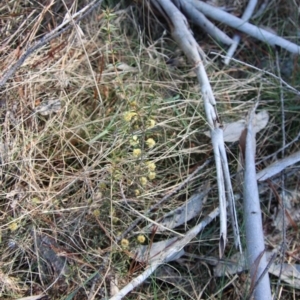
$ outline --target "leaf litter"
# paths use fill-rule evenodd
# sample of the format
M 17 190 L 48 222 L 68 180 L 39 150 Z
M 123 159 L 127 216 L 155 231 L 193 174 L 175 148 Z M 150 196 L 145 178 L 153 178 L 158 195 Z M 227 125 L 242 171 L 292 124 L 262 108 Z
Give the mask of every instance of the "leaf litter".
M 223 125 L 223 129 L 224 141 L 227 142 L 234 142 L 238 141 L 243 131 L 246 127 L 247 122 L 245 117 L 245 119 L 241 119 L 237 121 L 229 123 L 224 123 Z M 253 117 L 252 122 L 254 132 L 256 133 L 260 131 L 264 128 L 265 128 L 268 123 L 269 119 L 269 114 L 266 110 L 262 110 Z M 210 137 L 210 132 L 206 130 L 205 135 L 206 135 Z

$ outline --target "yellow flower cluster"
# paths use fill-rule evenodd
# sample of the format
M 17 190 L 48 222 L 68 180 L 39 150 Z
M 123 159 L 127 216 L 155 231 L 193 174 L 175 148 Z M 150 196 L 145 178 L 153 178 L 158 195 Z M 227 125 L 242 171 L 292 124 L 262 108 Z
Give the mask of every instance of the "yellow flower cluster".
M 132 125 L 132 129 L 140 129 L 139 125 L 137 121 L 141 121 L 137 112 L 136 113 L 137 108 L 137 104 L 135 101 L 130 103 L 130 109 L 123 114 L 123 118 L 125 122 L 130 122 L 135 121 Z M 154 180 L 156 177 L 156 166 L 154 162 L 146 162 L 146 167 L 147 173 L 143 176 L 139 178 L 139 182 L 142 187 L 146 187 L 148 183 L 148 180 Z M 140 146 L 141 144 L 138 135 L 133 135 L 130 139 L 129 144 L 133 147 L 132 154 L 133 157 L 139 159 L 142 155 L 142 150 Z M 156 143 L 155 139 L 151 137 L 145 140 L 145 144 L 149 150 L 155 147 Z M 146 122 L 146 129 L 150 129 L 156 126 L 156 122 L 153 118 L 149 118 Z M 134 192 L 135 196 L 139 196 L 142 192 L 138 189 L 135 189 Z
M 140 234 L 139 236 L 138 234 L 137 241 L 141 244 L 142 244 L 146 241 L 146 237 L 144 235 Z
M 95 217 L 100 217 L 100 210 L 98 209 L 96 209 L 92 212 Z
M 126 239 L 122 239 L 121 242 L 121 246 L 124 250 L 125 249 L 129 247 L 129 241 Z
M 149 119 L 147 123 L 147 129 L 151 129 L 152 128 L 156 125 L 156 121 L 152 119 Z
M 149 171 L 150 171 L 154 172 L 156 168 L 156 166 L 154 162 L 148 161 L 145 163 Z
M 146 142 L 146 143 L 149 148 L 153 148 L 154 147 L 156 143 L 154 139 L 152 138 L 148 138 Z
M 147 166 L 149 173 L 148 171 L 148 176 L 149 180 L 152 180 L 156 178 L 156 171 L 155 173 L 156 166 L 154 162 L 148 161 L 147 160 L 146 165 Z
M 141 149 L 137 148 L 139 149 L 134 149 L 133 152 L 133 156 L 136 157 L 140 157 L 142 152 Z
M 133 135 L 130 141 L 130 145 L 134 147 L 135 147 L 139 145 L 139 141 L 138 136 L 134 135 L 134 137 Z
M 156 175 L 156 173 L 154 172 L 149 172 L 148 175 L 149 180 L 151 180 L 155 179 Z
M 156 143 L 153 138 L 150 138 L 146 140 L 146 143 L 149 148 L 153 148 L 154 147 Z M 133 156 L 137 158 L 141 156 L 142 152 L 140 148 L 137 148 L 133 150 Z M 130 142 L 131 145 L 133 146 L 137 146 L 139 144 L 139 140 L 138 140 L 137 136 L 133 136 L 133 137 Z
M 123 115 L 123 117 L 124 121 L 129 122 L 134 121 L 132 120 L 137 120 L 137 113 L 134 111 L 126 111 Z M 148 119 L 146 123 L 146 128 L 149 129 L 153 128 L 156 124 L 156 121 L 153 119 Z M 134 105 L 131 105 L 132 109 L 136 109 L 136 104 L 134 101 Z
M 129 112 L 125 112 L 123 116 L 123 117 L 126 122 L 130 122 L 137 114 L 136 112 L 128 111 Z
M 9 224 L 9 229 L 12 231 L 16 231 L 17 230 L 19 226 L 18 226 L 17 222 L 12 222 L 14 223 Z
M 140 182 L 142 186 L 146 186 L 148 181 L 146 177 L 141 177 L 140 180 Z

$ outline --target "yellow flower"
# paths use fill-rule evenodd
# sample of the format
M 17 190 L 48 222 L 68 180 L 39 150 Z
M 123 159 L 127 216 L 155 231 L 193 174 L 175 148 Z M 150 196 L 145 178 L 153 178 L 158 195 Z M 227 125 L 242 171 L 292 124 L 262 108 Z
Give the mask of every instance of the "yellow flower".
M 149 180 L 151 180 L 155 179 L 156 175 L 156 173 L 154 172 L 149 172 L 148 176 Z
M 136 109 L 137 106 L 137 102 L 136 101 L 132 101 L 131 100 L 130 105 L 133 109 Z
M 137 189 L 134 191 L 135 195 L 135 196 L 139 196 L 140 194 L 140 190 Z
M 149 119 L 147 123 L 147 127 L 148 129 L 152 128 L 156 125 L 156 121 L 152 119 Z
M 129 244 L 129 241 L 126 239 L 122 239 L 121 241 L 121 245 L 123 249 L 124 249 L 128 248 Z
M 119 220 L 119 218 L 115 217 L 112 218 L 112 223 L 114 224 L 118 224 Z
M 141 151 L 142 153 L 141 149 L 134 149 L 133 152 L 133 156 L 136 157 L 140 157 L 141 155 Z
M 141 177 L 140 180 L 140 182 L 142 186 L 146 186 L 148 181 L 146 177 Z
M 139 140 L 137 135 L 136 135 L 132 136 L 132 137 L 130 141 L 130 145 L 133 146 L 137 146 L 139 144 Z
M 153 138 L 148 138 L 146 142 L 146 143 L 149 148 L 153 148 L 154 147 L 156 143 Z
M 116 180 L 121 180 L 123 176 L 121 172 L 122 171 L 116 170 L 115 171 L 113 174 L 113 178 Z
M 105 191 L 107 188 L 107 186 L 105 182 L 100 182 L 98 186 L 101 191 Z
M 16 222 L 12 222 L 14 223 L 9 224 L 9 229 L 12 231 L 14 231 L 18 229 L 18 224 Z
M 116 217 L 116 212 L 114 206 L 111 210 L 110 215 L 112 217 Z
M 130 186 L 134 184 L 135 183 L 134 180 L 128 179 L 127 181 L 127 185 Z
M 108 173 L 112 175 L 114 171 L 114 169 L 113 165 L 109 164 L 108 165 L 107 163 L 106 168 L 108 172 Z
M 146 240 L 145 236 L 143 235 L 138 235 L 137 240 L 140 244 L 143 244 Z
M 151 170 L 152 172 L 155 171 L 156 167 L 155 163 L 151 162 L 152 161 L 147 161 L 146 164 L 150 172 Z
M 37 197 L 33 197 L 31 201 L 35 204 L 40 204 L 41 202 L 39 198 Z
M 100 215 L 100 210 L 99 209 L 95 209 L 93 212 L 93 214 L 95 217 L 99 217 Z
M 133 117 L 137 115 L 137 113 L 133 112 L 125 112 L 123 116 L 123 117 L 126 122 L 130 122 L 131 121 Z

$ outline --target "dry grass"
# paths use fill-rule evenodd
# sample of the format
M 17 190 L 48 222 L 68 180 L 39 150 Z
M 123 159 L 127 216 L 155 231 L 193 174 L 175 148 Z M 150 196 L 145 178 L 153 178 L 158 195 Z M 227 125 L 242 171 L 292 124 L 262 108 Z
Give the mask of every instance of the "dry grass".
M 143 212 L 182 182 L 195 168 L 213 155 L 210 140 L 202 133 L 207 130 L 198 84 L 189 65 L 168 34 L 163 35 L 163 26 L 142 8 L 130 7 L 123 10 L 99 9 L 81 23 L 84 35 L 80 36 L 78 31 L 64 34 L 29 57 L 1 92 L 1 175 L 2 189 L 0 199 L 1 210 L 0 235 L 0 291 L 1 299 L 14 299 L 46 291 L 50 299 L 100 299 L 109 295 L 110 283 L 117 279 L 120 288 L 140 272 L 125 253 L 137 244 L 135 234 L 131 233 L 127 250 L 115 241 L 137 216 L 136 211 Z M 213 54 L 207 68 L 218 103 L 218 110 L 223 121 L 236 120 L 244 116 L 260 94 L 261 108 L 267 109 L 271 116 L 268 127 L 258 136 L 257 156 L 258 160 L 280 148 L 282 144 L 280 101 L 280 88 L 285 100 L 285 120 L 286 142 L 292 141 L 299 131 L 300 98 L 285 87 L 280 87 L 278 80 L 237 61 L 229 68 L 224 67 Z M 127 299 L 196 299 L 201 294 L 203 299 L 243 299 L 247 289 L 245 275 L 219 279 L 213 278 L 210 267 L 202 261 L 187 261 L 171 264 L 177 283 L 159 280 L 154 277 L 133 293 Z M 19 57 L 21 49 L 58 24 L 64 15 L 60 7 L 50 19 L 46 6 L 35 7 L 31 2 L 14 1 L 1 5 L 3 42 L 0 51 L 0 69 L 5 70 Z M 212 189 L 204 211 L 209 211 L 218 205 L 213 163 L 190 184 L 151 216 L 154 218 L 182 204 L 200 184 L 209 181 Z M 192 253 L 211 256 L 218 256 L 218 222 L 216 221 L 187 250 Z M 258 66 L 264 56 L 273 67 L 274 55 L 259 43 L 247 39 L 237 59 Z M 281 33 L 290 34 L 299 20 L 299 14 L 291 16 L 289 22 L 283 19 L 285 13 L 277 9 L 264 21 Z M 294 251 L 292 256 L 285 256 L 294 264 L 298 256 L 295 232 L 290 228 L 287 237 L 287 253 Z M 262 195 L 263 199 L 271 199 L 271 205 L 264 200 L 266 229 L 276 198 L 268 188 Z M 57 100 L 62 105 L 57 111 L 46 115 L 39 114 L 39 107 L 48 100 Z M 232 144 L 228 148 L 231 171 L 236 172 L 238 145 Z M 299 69 L 295 66 L 285 79 L 296 88 L 300 88 Z M 299 185 L 299 168 L 289 177 L 288 188 L 294 191 Z M 297 298 L 299 291 L 281 286 L 283 299 Z M 119 185 L 123 186 L 128 202 L 134 211 L 123 200 Z M 299 145 L 293 144 L 285 154 L 299 150 Z M 296 4 L 291 0 L 285 10 L 292 11 Z M 204 49 L 216 48 L 209 40 Z M 258 165 L 259 169 L 273 160 L 269 159 Z M 274 1 L 272 7 L 283 7 Z M 83 6 L 85 1 L 78 1 L 78 7 Z M 155 23 L 150 33 L 148 27 Z M 233 250 L 228 247 L 228 257 Z M 252 52 L 254 42 L 257 50 Z M 278 247 L 270 242 L 269 247 Z M 275 291 L 276 283 L 275 276 L 273 280 Z

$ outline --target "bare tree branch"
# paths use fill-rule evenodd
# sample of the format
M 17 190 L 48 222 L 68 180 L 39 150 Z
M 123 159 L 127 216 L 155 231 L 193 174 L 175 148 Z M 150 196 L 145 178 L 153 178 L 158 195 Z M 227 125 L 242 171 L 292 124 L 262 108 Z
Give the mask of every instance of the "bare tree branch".
M 233 42 L 229 49 L 228 48 L 227 56 L 224 61 L 225 64 L 228 65 L 233 55 L 237 48 L 241 38 L 240 35 L 236 34 L 235 34 L 233 38 Z M 257 4 L 257 0 L 249 0 L 248 4 L 243 14 L 241 19 L 247 21 L 251 18 L 252 15 Z
M 191 21 L 192 22 L 197 25 L 201 28 L 208 34 L 212 37 L 217 41 L 227 45 L 231 45 L 234 41 L 227 35 L 222 31 L 215 25 L 210 21 L 199 11 L 195 9 L 194 8 L 190 3 L 182 1 L 180 6 L 183 11 L 185 14 Z
M 275 162 L 271 164 L 264 169 L 260 171 L 256 174 L 256 177 L 258 181 L 264 181 L 277 174 L 283 170 L 287 167 L 292 165 L 300 161 L 300 151 L 297 151 L 289 156 Z M 284 148 L 281 148 L 281 152 L 282 150 Z
M 300 54 L 300 46 L 297 45 L 265 30 L 249 23 L 228 13 L 217 8 L 207 4 L 201 1 L 195 0 L 185 0 L 192 4 L 197 9 L 207 16 L 218 21 L 247 34 L 272 46 L 279 46 L 287 50 L 292 53 L 296 54 Z

